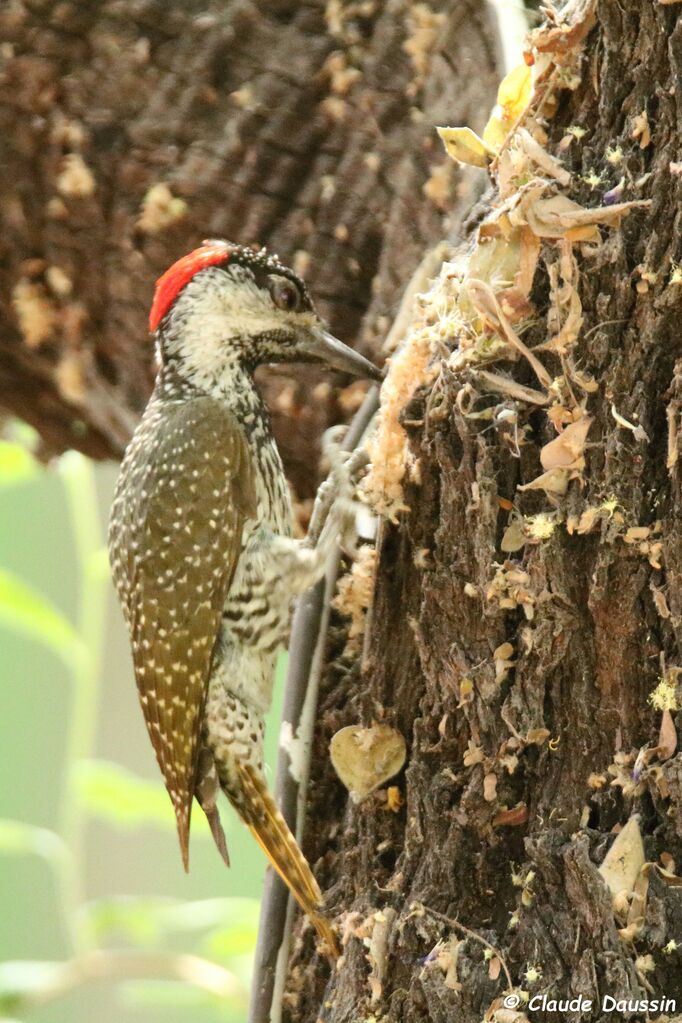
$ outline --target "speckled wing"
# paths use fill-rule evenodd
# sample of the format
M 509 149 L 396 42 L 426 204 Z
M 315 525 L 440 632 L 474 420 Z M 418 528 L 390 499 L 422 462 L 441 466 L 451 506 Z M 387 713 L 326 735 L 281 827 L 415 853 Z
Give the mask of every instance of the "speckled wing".
M 244 520 L 255 515 L 256 501 L 252 465 L 245 436 L 236 418 L 215 399 L 202 397 L 177 403 L 151 401 L 124 460 L 110 519 L 110 551 L 113 573 L 130 630 L 136 679 L 146 723 L 176 814 L 183 861 L 187 868 L 190 816 L 196 778 L 201 723 L 214 650 L 219 633 L 224 602 L 239 558 Z

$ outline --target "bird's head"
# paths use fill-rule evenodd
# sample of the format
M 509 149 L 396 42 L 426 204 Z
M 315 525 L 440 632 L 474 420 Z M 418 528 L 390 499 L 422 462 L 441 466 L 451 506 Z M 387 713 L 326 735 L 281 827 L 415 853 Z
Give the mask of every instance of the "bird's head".
M 253 370 L 261 363 L 320 362 L 355 375 L 379 379 L 382 375 L 373 364 L 328 333 L 314 306 L 303 281 L 274 255 L 222 241 L 206 241 L 201 246 L 173 264 L 158 280 L 149 319 L 150 330 L 156 334 L 162 365 L 171 364 L 180 376 L 203 389 L 212 390 L 226 384 L 237 368 Z

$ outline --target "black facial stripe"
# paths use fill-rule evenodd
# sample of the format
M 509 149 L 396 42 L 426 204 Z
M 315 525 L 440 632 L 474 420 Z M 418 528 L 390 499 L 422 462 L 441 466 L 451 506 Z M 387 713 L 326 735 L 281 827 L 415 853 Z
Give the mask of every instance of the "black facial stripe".
M 275 275 L 287 278 L 296 286 L 301 295 L 301 304 L 298 311 L 309 311 L 314 308 L 304 282 L 294 271 L 279 262 L 276 256 L 268 256 L 239 245 L 235 250 L 229 261 L 223 269 L 227 269 L 231 265 L 237 264 L 250 270 L 253 275 L 256 285 L 264 290 L 269 291 L 269 279 L 271 275 Z

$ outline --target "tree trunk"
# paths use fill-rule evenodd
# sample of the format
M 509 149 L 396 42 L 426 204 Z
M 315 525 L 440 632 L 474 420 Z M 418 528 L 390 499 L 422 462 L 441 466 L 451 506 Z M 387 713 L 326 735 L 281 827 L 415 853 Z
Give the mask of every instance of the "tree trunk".
M 681 9 L 669 0 L 571 0 L 536 31 L 533 51 L 539 76 L 530 110 L 504 147 L 519 160 L 492 164 L 494 187 L 461 229 L 463 216 L 487 185 L 486 171 L 462 173 L 443 159 L 433 124 L 483 125 L 501 70 L 489 11 L 475 0 L 344 4 L 207 0 L 170 5 L 150 0 L 94 0 L 90 3 L 9 0 L 0 10 L 2 123 L 0 405 L 36 426 L 47 454 L 73 445 L 96 457 L 118 457 L 149 392 L 153 361 L 144 321 L 154 278 L 175 257 L 208 235 L 269 244 L 304 271 L 334 331 L 376 354 L 401 295 L 424 253 L 445 235 L 459 249 L 415 314 L 414 328 L 391 364 L 368 486 L 369 498 L 384 509 L 374 590 L 359 654 L 342 610 L 335 612 L 319 717 L 306 846 L 344 936 L 344 957 L 332 975 L 300 920 L 284 1000 L 288 1023 L 353 1023 L 357 1020 L 514 1023 L 525 1019 L 525 998 L 583 998 L 583 1009 L 528 1009 L 533 1020 L 645 1018 L 645 1009 L 604 1008 L 602 999 L 671 998 L 682 1008 L 682 892 L 675 865 L 682 863 L 682 768 L 674 733 L 682 608 L 682 501 L 678 449 L 682 395 L 682 350 L 677 334 L 682 278 L 677 205 L 680 193 L 678 82 L 682 73 Z M 310 496 L 316 436 L 349 408 L 306 376 L 272 376 L 266 381 L 280 443 L 299 496 Z M 407 740 L 406 769 L 356 805 L 329 766 L 328 741 L 342 726 L 388 724 Z M 565 202 L 607 208 L 597 229 Z M 522 252 L 532 280 L 508 279 Z M 604 859 L 617 840 L 620 879 Z M 502 1005 L 511 988 L 521 998 L 517 1010 Z M 651 200 L 618 214 L 617 204 Z
M 561 195 L 586 208 L 650 199 L 586 234 L 565 222 L 557 231 L 521 213 L 524 251 L 533 252 L 533 232 L 543 234 L 528 307 L 516 318 L 507 267 L 484 264 L 484 247 L 499 243 L 500 193 L 496 189 L 434 293 L 415 315 L 416 325 L 388 373 L 370 483 L 372 497 L 391 505 L 386 487 L 401 423 L 408 439 L 402 497 L 409 509 L 381 525 L 376 580 L 361 656 L 343 649 L 348 620 L 337 613 L 320 711 L 306 841 L 344 935 L 344 957 L 331 977 L 302 934 L 290 968 L 285 1017 L 291 1023 L 350 1023 L 359 1020 L 476 1023 L 481 1020 L 599 1020 L 647 1017 L 642 1000 L 667 997 L 675 1001 L 649 1012 L 652 1020 L 682 1012 L 682 892 L 676 866 L 682 863 L 682 765 L 669 712 L 677 707 L 682 613 L 682 501 L 678 447 L 682 393 L 680 240 L 679 84 L 682 67 L 681 7 L 649 0 L 577 0 L 534 34 L 537 90 L 523 124 L 570 173 L 526 159 L 517 180 L 498 181 L 510 209 L 527 197 L 534 177 L 547 179 L 540 199 Z M 405 772 L 356 806 L 328 764 L 327 744 L 343 725 L 392 725 L 408 742 Z M 491 279 L 508 321 L 541 363 L 539 373 L 507 343 L 488 364 L 484 353 L 503 336 L 500 319 L 466 278 Z M 410 359 L 418 373 L 426 340 L 432 365 L 398 409 L 395 397 Z M 582 1009 L 542 1010 L 540 997 L 582 1000 Z M 618 876 L 603 858 L 627 822 L 631 823 L 613 854 L 621 864 Z M 516 1008 L 505 1008 L 506 967 L 517 995 Z M 516 134 L 506 146 L 527 153 Z M 580 426 L 558 438 L 584 412 Z M 577 436 L 590 422 L 586 445 Z
M 476 0 L 425 6 L 397 0 L 384 4 L 299 3 L 294 0 L 189 0 L 170 4 L 162 0 L 9 0 L 0 8 L 0 130 L 3 139 L 0 213 L 0 405 L 36 426 L 46 455 L 74 446 L 96 458 L 119 457 L 148 395 L 153 378 L 153 349 L 145 327 L 154 279 L 176 258 L 208 236 L 270 246 L 303 273 L 334 333 L 377 353 L 390 315 L 425 246 L 441 237 L 443 212 L 468 206 L 431 127 L 453 115 L 479 124 L 490 103 L 498 73 L 489 17 Z M 293 375 L 271 373 L 267 385 L 275 429 L 292 482 L 301 498 L 312 494 L 318 439 L 324 427 L 353 411 L 357 389 L 338 398 L 319 373 L 299 370 Z

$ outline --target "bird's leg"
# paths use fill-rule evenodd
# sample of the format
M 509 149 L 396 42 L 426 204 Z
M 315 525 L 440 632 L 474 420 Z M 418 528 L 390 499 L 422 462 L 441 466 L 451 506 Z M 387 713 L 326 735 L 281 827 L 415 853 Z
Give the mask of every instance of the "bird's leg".
M 331 471 L 318 489 L 305 542 L 309 546 L 314 547 L 319 544 L 327 550 L 330 545 L 327 537 L 321 539 L 326 527 L 334 540 L 339 542 L 344 549 L 354 550 L 356 537 L 355 525 L 358 502 L 355 495 L 357 474 L 368 464 L 368 453 L 364 447 L 351 451 L 344 450 L 342 444 L 346 427 L 331 427 L 323 436 L 323 451 L 331 466 Z

